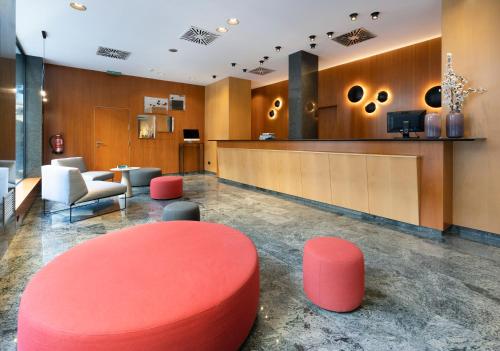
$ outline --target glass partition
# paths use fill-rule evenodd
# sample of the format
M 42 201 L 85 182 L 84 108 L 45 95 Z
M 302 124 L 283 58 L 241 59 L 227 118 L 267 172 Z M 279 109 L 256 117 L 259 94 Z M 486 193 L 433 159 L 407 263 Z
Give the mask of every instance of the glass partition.
M 20 181 L 24 178 L 25 170 L 25 92 L 26 70 L 26 57 L 16 46 L 16 98 L 15 107 L 16 118 L 15 116 L 16 123 L 15 128 L 16 132 L 16 136 L 15 140 L 16 148 L 15 156 L 16 160 L 16 181 Z

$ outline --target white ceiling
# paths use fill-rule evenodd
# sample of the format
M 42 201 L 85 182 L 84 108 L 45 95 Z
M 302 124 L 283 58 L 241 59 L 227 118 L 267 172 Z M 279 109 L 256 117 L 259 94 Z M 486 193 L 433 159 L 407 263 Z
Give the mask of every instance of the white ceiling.
M 439 36 L 441 32 L 441 0 L 208 0 L 167 1 L 163 0 L 81 0 L 88 8 L 85 13 L 70 9 L 69 0 L 17 0 L 17 36 L 28 55 L 42 56 L 41 30 L 47 30 L 46 57 L 49 63 L 101 71 L 112 70 L 128 75 L 205 85 L 213 82 L 212 75 L 217 75 L 217 79 L 232 76 L 253 80 L 251 86 L 256 87 L 287 79 L 288 73 L 288 55 L 299 50 L 305 50 L 318 54 L 320 69 L 329 67 Z M 378 35 L 375 39 L 350 47 L 345 47 L 328 39 L 325 33 L 332 30 L 338 35 L 362 26 Z M 178 39 L 192 25 L 215 32 L 217 26 L 225 26 L 230 29 L 208 47 Z M 94 53 L 99 45 L 132 52 L 129 59 L 124 61 L 98 56 Z M 264 66 L 277 71 L 265 76 L 243 73 L 242 68 L 252 69 L 259 66 L 259 60 L 266 55 L 271 57 Z M 308 37 L 311 33 L 317 35 L 317 48 L 310 51 Z M 228 26 L 225 20 L 236 16 L 241 22 L 236 26 Z M 368 14 L 374 11 L 381 11 L 380 19 L 374 22 Z M 353 12 L 360 13 L 358 21 L 352 22 L 347 15 Z M 273 50 L 276 44 L 284 47 L 279 54 Z M 178 48 L 178 53 L 169 53 L 168 48 Z M 231 67 L 230 62 L 239 63 L 235 68 Z

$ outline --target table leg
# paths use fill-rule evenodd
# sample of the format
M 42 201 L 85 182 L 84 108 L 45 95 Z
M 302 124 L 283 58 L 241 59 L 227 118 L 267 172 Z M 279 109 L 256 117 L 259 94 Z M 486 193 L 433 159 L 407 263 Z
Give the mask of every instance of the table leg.
M 121 184 L 126 185 L 127 187 L 126 197 L 131 197 L 133 196 L 132 185 L 131 187 L 130 176 L 129 171 L 122 171 L 121 182 Z

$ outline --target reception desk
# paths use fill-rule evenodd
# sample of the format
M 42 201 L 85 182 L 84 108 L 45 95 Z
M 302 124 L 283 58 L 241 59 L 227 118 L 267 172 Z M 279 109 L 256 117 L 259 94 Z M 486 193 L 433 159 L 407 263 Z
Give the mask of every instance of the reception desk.
M 441 231 L 445 230 L 452 222 L 453 156 L 453 142 L 475 141 L 480 139 L 468 138 L 456 139 L 413 139 L 409 140 L 393 139 L 315 140 L 279 140 L 259 141 L 237 140 L 217 140 L 218 170 L 218 177 L 225 179 L 299 197 Z

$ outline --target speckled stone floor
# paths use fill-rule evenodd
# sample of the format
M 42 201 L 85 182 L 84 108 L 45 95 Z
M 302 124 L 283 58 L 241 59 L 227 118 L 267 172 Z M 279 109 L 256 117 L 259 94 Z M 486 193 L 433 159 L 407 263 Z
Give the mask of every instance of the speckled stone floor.
M 258 248 L 261 266 L 261 307 L 254 327 L 242 350 L 500 350 L 500 249 L 449 236 L 442 242 L 418 238 L 388 227 L 362 221 L 268 194 L 220 183 L 212 175 L 192 175 L 185 177 L 185 198 L 199 203 L 202 211 L 202 220 L 223 223 L 239 229 L 251 237 Z M 64 213 L 48 216 L 41 216 L 41 202 L 37 201 L 23 224 L 15 234 L 0 234 L 0 321 L 1 331 L 0 350 L 16 350 L 17 309 L 20 296 L 31 275 L 57 255 L 79 243 L 113 230 L 141 223 L 157 221 L 166 202 L 151 201 L 145 188 L 141 193 L 129 200 L 127 212 L 117 212 L 69 225 Z M 366 294 L 362 307 L 353 313 L 339 314 L 322 310 L 309 302 L 302 293 L 301 258 L 303 245 L 306 240 L 317 235 L 339 236 L 355 242 L 365 254 L 366 266 Z M 89 209 L 79 211 L 85 215 Z

